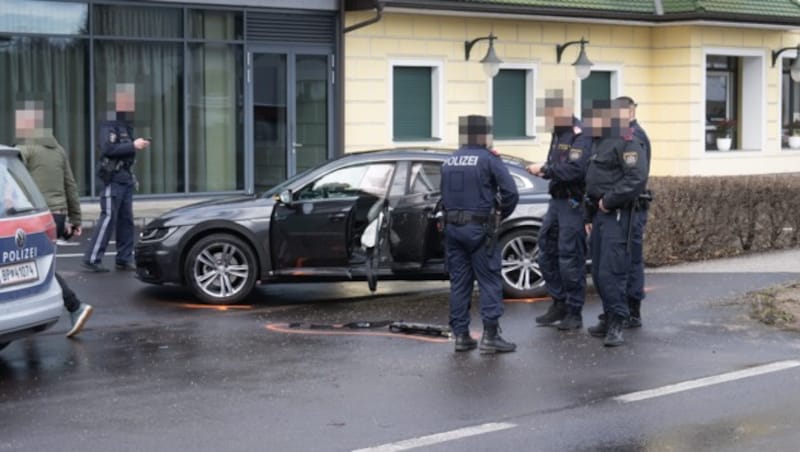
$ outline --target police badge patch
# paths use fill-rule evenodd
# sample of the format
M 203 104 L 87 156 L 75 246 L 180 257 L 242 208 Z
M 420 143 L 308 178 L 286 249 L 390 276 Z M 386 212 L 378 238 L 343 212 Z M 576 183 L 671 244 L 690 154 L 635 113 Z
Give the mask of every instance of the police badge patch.
M 575 161 L 579 160 L 582 156 L 583 150 L 579 148 L 571 148 L 570 151 L 569 156 L 569 160 L 571 161 Z
M 638 160 L 638 153 L 636 152 L 627 152 L 623 153 L 623 159 L 626 165 L 629 166 L 634 166 L 637 164 Z
M 112 132 L 109 133 L 108 141 L 111 143 L 116 143 L 118 139 L 118 137 L 116 133 Z

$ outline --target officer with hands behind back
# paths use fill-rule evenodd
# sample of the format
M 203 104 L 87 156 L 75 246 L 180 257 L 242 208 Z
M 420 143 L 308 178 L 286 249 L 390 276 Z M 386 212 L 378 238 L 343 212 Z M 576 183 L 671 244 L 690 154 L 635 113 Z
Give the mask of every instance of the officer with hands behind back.
M 591 138 L 583 133 L 581 122 L 573 114 L 570 99 L 564 99 L 562 90 L 548 90 L 541 113 L 545 116 L 547 129 L 552 131 L 552 138 L 546 163 L 529 165 L 528 172 L 550 180 L 549 191 L 551 197 L 539 235 L 539 265 L 549 294 L 553 301 L 545 314 L 536 317 L 536 323 L 545 325 L 560 321 L 557 329 L 566 331 L 582 328 L 582 310 L 585 299 L 585 257 L 586 237 L 583 221 L 585 217 L 583 203 L 586 170 L 590 154 Z
M 135 106 L 134 84 L 118 84 L 115 93 L 115 117 L 101 124 L 99 140 L 101 144 L 102 160 L 98 169 L 98 175 L 105 185 L 100 198 L 101 212 L 96 224 L 90 244 L 83 257 L 83 266 L 90 271 L 107 273 L 108 269 L 100 265 L 113 229 L 115 233 L 117 251 L 116 258 L 116 269 L 121 270 L 134 270 L 133 253 L 134 241 L 133 194 L 136 184 L 133 168 L 137 152 L 145 149 L 150 146 L 150 140 L 142 138 L 135 138 L 132 126 L 132 118 Z
M 629 309 L 626 292 L 631 264 L 631 238 L 636 202 L 646 186 L 649 170 L 648 156 L 641 141 L 634 136 L 629 125 L 629 110 L 617 101 L 595 101 L 592 108 L 583 118 L 589 118 L 590 130 L 595 139 L 586 176 L 587 230 L 591 235 L 592 277 L 603 304 L 604 317 L 597 326 L 589 328 L 589 334 L 603 338 L 605 346 L 618 346 L 624 342 L 622 330 L 629 319 Z
M 503 314 L 501 258 L 495 235 L 499 221 L 512 213 L 518 201 L 517 187 L 502 159 L 490 150 L 493 136 L 491 118 L 483 116 L 471 115 L 459 118 L 459 139 L 460 147 L 442 166 L 441 190 L 445 222 L 445 247 L 451 287 L 450 296 L 450 325 L 455 336 L 455 352 L 466 351 L 476 348 L 478 344 L 469 333 L 470 316 L 469 312 L 474 282 L 477 278 L 479 289 L 479 300 L 484 330 L 480 343 L 481 353 L 493 353 L 514 352 L 516 345 L 506 341 L 500 336 L 499 319 Z

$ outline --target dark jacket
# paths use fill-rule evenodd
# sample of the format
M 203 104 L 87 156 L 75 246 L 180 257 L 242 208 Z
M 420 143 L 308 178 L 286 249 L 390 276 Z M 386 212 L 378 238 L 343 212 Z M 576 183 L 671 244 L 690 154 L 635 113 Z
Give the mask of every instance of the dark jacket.
M 595 140 L 586 176 L 586 187 L 587 195 L 594 201 L 603 200 L 604 207 L 609 210 L 624 208 L 632 204 L 644 190 L 649 174 L 649 162 L 643 143 L 632 134 L 625 137 L 608 137 Z
M 114 120 L 101 123 L 99 139 L 102 157 L 112 161 L 113 173 L 111 180 L 113 182 L 123 184 L 133 184 L 135 180 L 132 173 L 132 167 L 135 162 L 136 150 L 133 143 L 135 139 L 133 133 L 133 129 L 129 121 L 123 120 Z
M 447 211 L 460 210 L 469 211 L 479 215 L 488 215 L 493 207 L 498 207 L 503 218 L 509 216 L 513 211 L 518 201 L 518 193 L 516 185 L 508 169 L 500 157 L 494 154 L 484 147 L 475 147 L 465 146 L 457 150 L 442 166 L 441 190 L 443 207 Z
M 555 198 L 575 197 L 580 200 L 583 194 L 585 182 L 585 176 L 591 152 L 591 137 L 582 134 L 582 124 L 577 118 L 573 118 L 573 125 L 569 127 L 555 127 L 553 131 L 547 161 L 542 170 L 544 179 L 550 179 L 549 192 Z

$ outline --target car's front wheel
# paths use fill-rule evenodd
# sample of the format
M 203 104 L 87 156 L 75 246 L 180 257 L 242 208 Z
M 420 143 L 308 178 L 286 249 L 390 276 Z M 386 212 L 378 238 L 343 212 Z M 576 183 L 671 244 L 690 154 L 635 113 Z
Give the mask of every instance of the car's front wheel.
M 501 249 L 503 286 L 504 294 L 507 298 L 532 298 L 541 296 L 545 293 L 544 280 L 540 271 L 538 261 L 539 250 L 538 243 L 538 229 L 532 228 L 525 228 L 510 231 L 501 237 L 500 243 Z
M 233 304 L 241 301 L 250 293 L 254 286 L 256 281 L 257 268 L 255 256 L 250 246 L 237 237 L 227 234 L 213 234 L 200 239 L 191 247 L 184 264 L 184 272 L 188 285 L 196 296 L 205 303 L 214 304 Z

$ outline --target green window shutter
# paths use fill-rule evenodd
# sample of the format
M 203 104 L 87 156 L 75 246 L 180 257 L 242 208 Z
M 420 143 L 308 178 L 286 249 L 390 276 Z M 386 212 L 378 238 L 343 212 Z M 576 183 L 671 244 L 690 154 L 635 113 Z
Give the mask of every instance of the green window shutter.
M 493 80 L 493 126 L 495 138 L 521 138 L 526 136 L 526 101 L 527 97 L 526 86 L 526 70 L 500 70 Z
M 399 141 L 408 140 L 430 140 L 432 136 L 432 69 L 428 67 L 411 67 L 395 66 L 393 74 L 393 139 Z
M 592 108 L 592 102 L 595 100 L 610 100 L 611 96 L 611 90 L 610 86 L 611 80 L 611 72 L 605 71 L 592 71 L 589 76 L 581 82 L 581 107 L 584 109 Z

